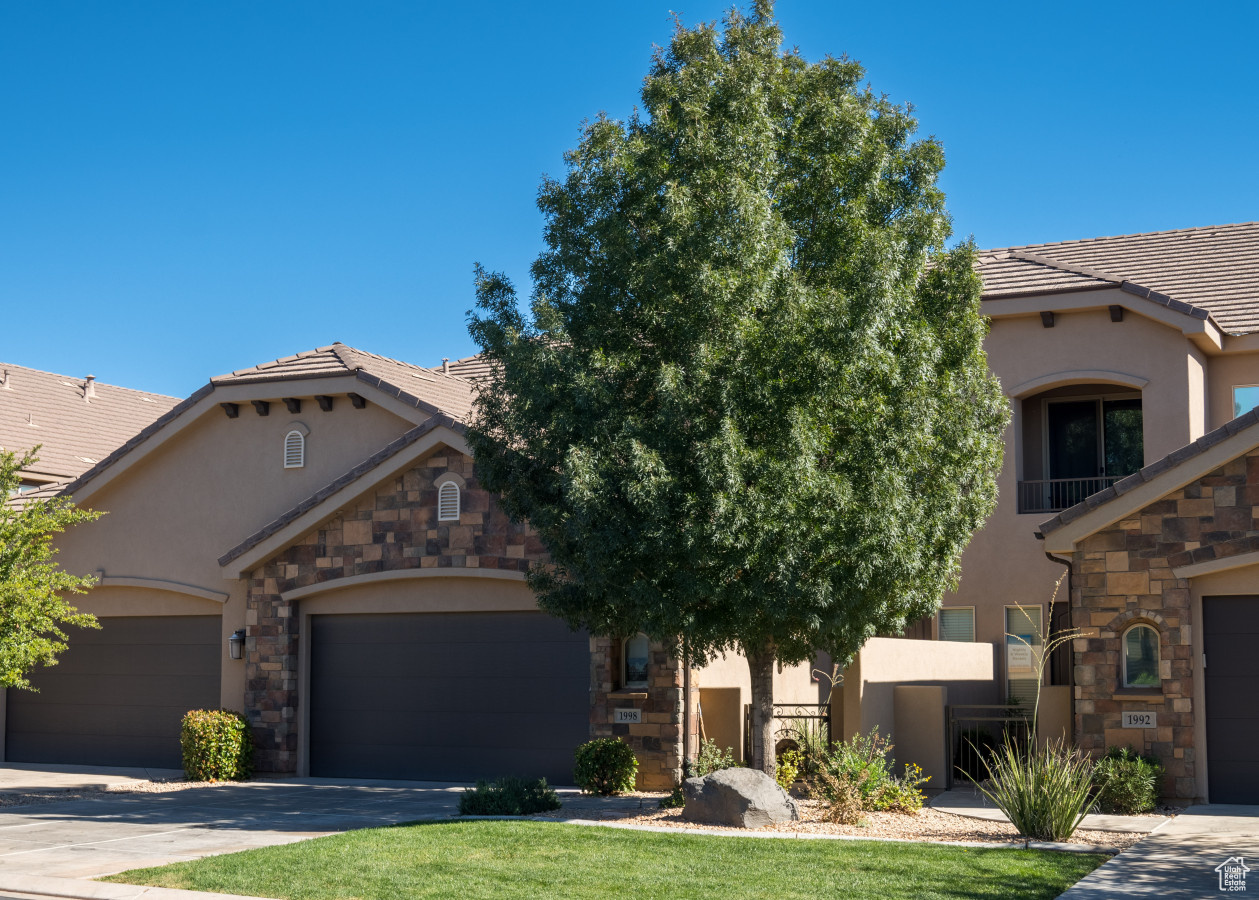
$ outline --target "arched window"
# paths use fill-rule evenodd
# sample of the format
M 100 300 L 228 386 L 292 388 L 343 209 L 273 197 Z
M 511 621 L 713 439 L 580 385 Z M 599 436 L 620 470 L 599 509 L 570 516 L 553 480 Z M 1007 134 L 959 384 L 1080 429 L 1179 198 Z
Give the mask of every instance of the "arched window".
M 460 490 L 459 485 L 452 481 L 448 481 L 440 485 L 438 499 L 438 521 L 457 521 L 460 517 Z
M 300 468 L 304 466 L 304 436 L 299 430 L 292 430 L 287 433 L 284 440 L 284 468 Z
M 644 634 L 640 633 L 625 640 L 623 647 L 623 688 L 645 688 L 649 686 L 649 638 Z
M 1127 630 L 1122 637 L 1122 651 L 1123 687 L 1156 687 L 1160 685 L 1159 662 L 1159 635 L 1156 629 L 1147 624 L 1137 624 Z

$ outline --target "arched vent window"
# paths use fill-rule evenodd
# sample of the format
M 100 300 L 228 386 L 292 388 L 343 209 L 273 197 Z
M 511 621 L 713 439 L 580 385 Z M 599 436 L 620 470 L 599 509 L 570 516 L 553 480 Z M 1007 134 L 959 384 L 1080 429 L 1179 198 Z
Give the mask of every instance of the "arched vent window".
M 1124 634 L 1122 642 L 1123 680 L 1123 687 L 1155 687 L 1160 686 L 1159 633 L 1150 625 L 1138 624 L 1127 630 Z
M 305 440 L 301 431 L 293 430 L 286 435 L 284 442 L 284 468 L 300 468 L 304 466 L 304 458 Z
M 460 517 L 460 490 L 458 485 L 452 481 L 448 481 L 440 485 L 438 499 L 438 521 L 457 521 Z

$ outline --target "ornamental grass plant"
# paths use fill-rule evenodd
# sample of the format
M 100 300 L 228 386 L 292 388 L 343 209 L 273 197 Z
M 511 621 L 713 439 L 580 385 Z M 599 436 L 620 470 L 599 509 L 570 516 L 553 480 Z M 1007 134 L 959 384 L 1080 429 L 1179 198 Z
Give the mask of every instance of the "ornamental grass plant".
M 1062 740 L 1047 742 L 1040 747 L 1029 748 L 1007 741 L 989 758 L 983 759 L 988 776 L 987 781 L 976 785 L 979 791 L 1005 813 L 1019 833 L 1031 840 L 1060 842 L 1066 840 L 1073 834 L 1095 799 L 1092 761 L 1077 749 L 1068 747 Z

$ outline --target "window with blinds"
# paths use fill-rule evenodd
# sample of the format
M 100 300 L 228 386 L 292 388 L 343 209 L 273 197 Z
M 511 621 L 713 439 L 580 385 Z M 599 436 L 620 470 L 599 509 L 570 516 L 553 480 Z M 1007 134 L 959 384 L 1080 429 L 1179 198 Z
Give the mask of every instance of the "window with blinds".
M 304 437 L 299 431 L 293 430 L 286 435 L 284 442 L 284 468 L 299 468 L 304 466 Z
M 438 521 L 457 521 L 460 517 L 460 488 L 455 482 L 446 482 L 440 486 L 438 500 Z
M 939 611 L 939 640 L 946 641 L 975 642 L 974 608 L 946 608 Z

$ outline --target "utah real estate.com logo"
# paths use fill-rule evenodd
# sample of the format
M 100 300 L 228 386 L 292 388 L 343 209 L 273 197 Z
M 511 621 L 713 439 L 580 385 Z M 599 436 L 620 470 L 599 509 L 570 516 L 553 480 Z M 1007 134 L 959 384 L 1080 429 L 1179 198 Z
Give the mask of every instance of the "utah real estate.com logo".
M 1227 892 L 1246 892 L 1246 874 L 1251 870 L 1245 865 L 1243 857 L 1231 857 L 1215 868 L 1219 878 L 1219 890 Z

